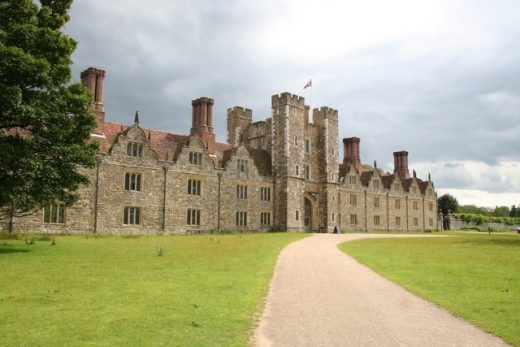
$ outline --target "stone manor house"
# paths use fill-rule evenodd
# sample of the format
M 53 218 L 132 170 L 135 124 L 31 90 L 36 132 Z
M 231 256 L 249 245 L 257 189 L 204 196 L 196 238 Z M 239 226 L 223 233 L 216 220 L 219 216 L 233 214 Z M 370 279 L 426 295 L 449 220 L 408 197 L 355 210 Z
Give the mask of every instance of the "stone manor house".
M 99 124 L 91 139 L 100 143 L 97 167 L 86 171 L 92 184 L 81 189 L 81 199 L 71 208 L 54 202 L 32 216 L 15 219 L 15 230 L 60 233 L 189 233 L 250 230 L 255 231 L 275 230 L 333 232 L 335 225 L 344 231 L 411 231 L 437 228 L 437 197 L 430 176 L 426 182 L 409 173 L 407 151 L 394 152 L 394 172 L 389 174 L 375 167 L 361 164 L 359 137 L 343 138 L 343 160 L 339 163 L 338 111 L 328 107 L 310 109 L 301 97 L 287 93 L 272 96 L 272 116 L 262 121 L 252 122 L 252 110 L 241 107 L 232 107 L 227 110 L 227 143 L 216 142 L 213 124 L 213 99 L 203 97 L 192 101 L 192 126 L 187 136 L 143 128 L 137 112 L 133 124 L 128 125 L 106 122 L 103 101 L 105 71 L 90 67 L 81 74 L 82 83 L 94 93 L 93 109 Z

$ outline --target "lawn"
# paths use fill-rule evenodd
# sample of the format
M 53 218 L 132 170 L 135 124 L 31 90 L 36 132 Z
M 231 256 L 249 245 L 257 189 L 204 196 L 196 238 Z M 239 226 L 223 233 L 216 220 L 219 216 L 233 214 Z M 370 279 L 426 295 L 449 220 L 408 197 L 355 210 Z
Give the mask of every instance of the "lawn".
M 495 334 L 510 343 L 520 346 L 520 237 L 511 235 L 462 235 L 440 238 L 380 239 L 368 239 L 345 243 L 340 246 L 342 250 L 379 273 L 415 293 L 446 308 L 455 314 Z
M 28 245 L 23 241 L 0 241 L 0 267 L 2 271 L 0 282 L 0 346 L 54 346 L 71 345 L 102 346 L 121 345 L 141 346 L 145 345 L 208 346 L 242 346 L 247 344 L 255 318 L 261 309 L 274 268 L 277 255 L 284 246 L 307 235 L 291 233 L 183 236 L 157 236 L 133 238 L 113 237 L 57 237 L 55 246 L 49 241 L 38 241 L 33 245 Z M 157 255 L 161 247 L 165 250 L 162 256 Z

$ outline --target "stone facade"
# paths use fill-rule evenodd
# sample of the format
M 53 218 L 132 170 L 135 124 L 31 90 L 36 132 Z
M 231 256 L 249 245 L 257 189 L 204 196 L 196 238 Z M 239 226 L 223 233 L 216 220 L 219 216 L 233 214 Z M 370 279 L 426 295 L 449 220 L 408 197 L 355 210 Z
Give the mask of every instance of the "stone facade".
M 79 202 L 65 211 L 63 220 L 53 219 L 42 210 L 29 217 L 15 219 L 14 230 L 59 233 L 188 233 L 253 230 L 258 231 L 273 230 L 332 232 L 337 225 L 341 230 L 364 231 L 407 231 L 437 229 L 437 212 L 436 195 L 431 178 L 424 182 L 408 172 L 408 152 L 394 152 L 394 173 L 384 173 L 375 166 L 361 165 L 359 138 L 344 139 L 344 159 L 339 163 L 338 111 L 327 107 L 310 110 L 302 97 L 285 93 L 272 96 L 272 116 L 264 121 L 252 122 L 252 110 L 237 106 L 227 110 L 227 143 L 216 143 L 212 122 L 213 98 L 200 98 L 192 101 L 192 125 L 189 135 L 180 135 L 142 128 L 138 112 L 132 125 L 105 122 L 103 99 L 105 71 L 90 67 L 81 74 L 82 82 L 95 94 L 93 108 L 99 125 L 91 139 L 100 145 L 97 168 L 86 171 L 92 184 L 81 189 Z

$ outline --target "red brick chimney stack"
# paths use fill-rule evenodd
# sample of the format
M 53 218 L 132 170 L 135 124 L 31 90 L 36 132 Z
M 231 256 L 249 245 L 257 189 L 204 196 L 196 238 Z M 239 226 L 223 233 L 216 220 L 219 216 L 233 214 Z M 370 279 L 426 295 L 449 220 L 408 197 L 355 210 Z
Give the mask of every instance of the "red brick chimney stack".
M 410 176 L 408 168 L 408 152 L 406 151 L 399 151 L 393 153 L 394 157 L 394 174 L 396 174 L 402 179 L 406 179 L 410 178 Z
M 353 165 L 358 173 L 361 167 L 360 152 L 360 138 L 354 137 L 349 138 L 343 138 L 344 150 L 344 158 L 343 163 L 349 165 Z
M 192 101 L 192 127 L 190 132 L 190 136 L 197 135 L 206 143 L 208 150 L 210 154 L 215 154 L 215 138 L 214 129 L 212 124 L 214 100 L 210 98 L 202 97 Z
M 81 81 L 83 85 L 89 89 L 92 93 L 94 97 L 93 104 L 93 110 L 95 114 L 97 122 L 97 128 L 95 131 L 96 134 L 103 134 L 104 121 L 105 117 L 105 113 L 103 100 L 104 88 L 104 83 L 106 72 L 103 70 L 91 67 L 90 67 L 81 73 Z

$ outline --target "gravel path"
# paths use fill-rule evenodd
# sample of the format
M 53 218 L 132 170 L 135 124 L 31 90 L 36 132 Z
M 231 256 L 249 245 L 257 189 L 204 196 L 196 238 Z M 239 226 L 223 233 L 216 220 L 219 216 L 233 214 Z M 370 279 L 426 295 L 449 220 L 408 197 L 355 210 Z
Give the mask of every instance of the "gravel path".
M 386 237 L 390 235 L 350 235 L 318 234 L 296 242 L 286 247 L 279 256 L 266 305 L 258 327 L 253 337 L 253 343 L 258 346 L 507 346 L 503 341 L 454 316 L 445 310 L 414 295 L 377 274 L 340 251 L 336 245 L 345 241 L 369 237 Z

